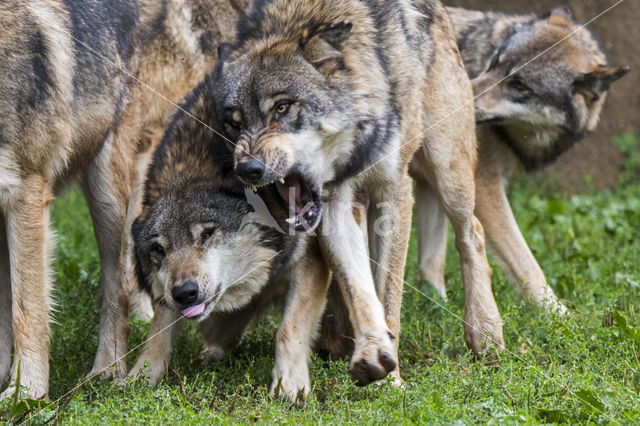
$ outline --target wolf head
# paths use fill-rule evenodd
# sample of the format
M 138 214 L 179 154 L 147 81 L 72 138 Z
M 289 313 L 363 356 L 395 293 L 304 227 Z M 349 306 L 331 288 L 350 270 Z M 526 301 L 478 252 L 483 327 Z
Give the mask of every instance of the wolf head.
M 205 318 L 213 311 L 227 311 L 241 307 L 263 288 L 278 268 L 283 256 L 278 254 L 286 249 L 280 245 L 285 237 L 277 231 L 243 219 L 253 211 L 243 195 L 233 192 L 225 192 L 205 180 L 188 182 L 165 192 L 151 204 L 146 214 L 137 219 L 133 226 L 134 245 L 137 260 L 136 271 L 140 283 L 150 291 L 154 299 L 179 312 L 186 317 L 201 320 Z
M 269 186 L 268 190 L 278 195 L 282 205 L 290 212 L 288 221 L 297 230 L 312 230 L 318 224 L 321 213 L 321 195 L 323 183 L 330 179 L 334 165 L 345 153 L 336 152 L 341 146 L 336 140 L 349 132 L 353 124 L 345 113 L 348 108 L 346 89 L 330 82 L 328 76 L 341 72 L 342 50 L 350 35 L 351 24 L 346 21 L 333 25 L 320 25 L 313 28 L 302 28 L 278 32 L 241 44 L 234 49 L 227 45 L 220 46 L 220 59 L 215 75 L 215 93 L 217 115 L 223 119 L 227 135 L 235 144 L 234 158 L 236 174 L 245 184 L 255 187 Z
M 547 12 L 528 24 L 517 28 L 495 52 L 484 71 L 472 81 L 476 98 L 477 122 L 498 124 L 527 168 L 535 168 L 555 159 L 586 133 L 596 128 L 609 86 L 629 71 L 628 67 L 610 67 L 605 56 L 591 33 L 574 22 L 570 10 L 564 6 Z

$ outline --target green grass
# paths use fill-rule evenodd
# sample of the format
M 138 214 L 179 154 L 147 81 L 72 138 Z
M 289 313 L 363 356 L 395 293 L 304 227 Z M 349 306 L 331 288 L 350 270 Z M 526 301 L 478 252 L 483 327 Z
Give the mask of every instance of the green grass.
M 53 205 L 53 224 L 58 233 L 55 298 L 59 304 L 54 316 L 50 395 L 55 404 L 43 410 L 30 412 L 23 420 L 77 423 L 279 423 L 518 423 L 574 422 L 640 424 L 640 331 L 636 308 L 640 300 L 640 175 L 635 168 L 617 189 L 577 196 L 560 195 L 539 178 L 515 183 L 510 196 L 519 224 L 554 289 L 570 308 L 571 316 L 559 319 L 523 302 L 498 268 L 494 266 L 494 291 L 505 323 L 504 334 L 507 349 L 499 357 L 499 369 L 490 369 L 474 361 L 465 347 L 462 326 L 463 294 L 457 254 L 450 243 L 446 275 L 450 301 L 443 303 L 428 284 L 417 281 L 416 243 L 412 240 L 405 279 L 428 297 L 409 286 L 405 287 L 400 359 L 405 389 L 394 389 L 388 384 L 358 388 L 349 381 L 346 362 L 326 364 L 315 358 L 311 369 L 313 391 L 302 409 L 291 408 L 288 404 L 270 399 L 268 395 L 278 317 L 275 310 L 252 328 L 242 343 L 219 363 L 203 368 L 194 360 L 203 341 L 193 324 L 184 328 L 176 345 L 167 380 L 153 390 L 138 382 L 123 386 L 91 380 L 69 393 L 90 369 L 97 344 L 99 265 L 88 213 L 79 191 L 73 188 Z M 130 349 L 140 345 L 146 333 L 146 324 L 138 322 L 131 328 Z M 127 359 L 131 365 L 139 349 Z

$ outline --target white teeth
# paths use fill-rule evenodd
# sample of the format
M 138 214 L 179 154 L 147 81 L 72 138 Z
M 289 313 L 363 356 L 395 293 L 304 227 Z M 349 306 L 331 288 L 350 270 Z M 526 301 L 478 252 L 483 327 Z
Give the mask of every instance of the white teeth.
M 257 194 L 258 189 L 256 185 L 252 185 L 251 188 L 255 194 L 256 192 Z
M 280 178 L 279 180 L 279 184 L 280 183 L 284 185 L 285 183 L 285 182 L 284 178 Z
M 292 217 L 285 219 L 285 223 L 286 222 L 291 225 L 292 225 L 296 222 L 296 218 L 297 217 L 293 216 Z

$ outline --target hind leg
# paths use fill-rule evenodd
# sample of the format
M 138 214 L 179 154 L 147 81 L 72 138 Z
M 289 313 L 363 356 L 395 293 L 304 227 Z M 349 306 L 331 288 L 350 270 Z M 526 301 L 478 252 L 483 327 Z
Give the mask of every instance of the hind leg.
M 9 377 L 11 362 L 11 351 L 13 346 L 11 288 L 10 273 L 9 255 L 7 243 L 7 236 L 5 230 L 5 223 L 4 216 L 0 214 L 0 388 L 5 384 Z
M 437 191 L 454 230 L 456 247 L 459 252 L 465 293 L 465 308 L 464 325 L 467 344 L 477 356 L 481 354 L 488 341 L 493 341 L 500 349 L 505 345 L 502 336 L 502 321 L 492 291 L 490 276 L 491 272 L 486 256 L 483 227 L 474 215 L 474 181 L 472 164 L 467 161 L 469 157 L 459 153 L 439 153 L 436 149 L 447 145 L 433 135 L 429 143 L 425 144 L 420 156 L 426 163 L 420 169 L 428 170 L 427 174 L 432 186 Z M 447 154 L 448 161 L 444 164 L 434 158 L 442 158 L 443 154 Z
M 485 165 L 477 174 L 476 201 L 475 211 L 485 230 L 489 247 L 494 255 L 496 260 L 505 271 L 511 282 L 519 286 L 524 296 L 537 305 L 559 314 L 565 314 L 568 310 L 557 298 L 550 286 L 547 284 L 545 276 L 521 233 L 512 211 L 505 193 L 502 176 L 498 173 L 491 173 L 487 170 L 491 166 Z
M 446 290 L 444 278 L 444 272 L 446 256 L 448 225 L 447 217 L 439 199 L 427 182 L 417 178 L 415 187 L 416 197 L 416 223 L 419 251 L 419 268 L 421 279 L 428 281 L 432 284 L 444 300 L 447 300 Z
M 472 88 L 460 57 L 450 53 L 457 51 L 454 37 L 434 37 L 434 59 L 430 68 L 426 86 L 424 107 L 429 124 L 424 133 L 424 142 L 411 165 L 413 174 L 427 180 L 439 198 L 455 232 L 455 244 L 459 253 L 465 294 L 465 338 L 468 345 L 478 357 L 488 342 L 494 342 L 499 349 L 503 349 L 502 322 L 492 291 L 491 282 L 491 273 L 486 254 L 484 230 L 474 214 L 475 202 L 475 171 L 477 159 L 476 128 Z M 452 28 L 447 28 L 446 32 L 452 32 Z
M 137 133 L 126 126 L 122 126 L 130 133 L 119 133 L 108 139 L 87 170 L 84 182 L 84 190 L 91 214 L 101 263 L 100 309 L 99 341 L 97 354 L 90 375 L 99 374 L 103 377 L 122 376 L 126 373 L 126 364 L 127 340 L 129 332 L 129 321 L 128 317 L 129 301 L 128 287 L 123 255 L 123 247 L 127 211 L 132 183 L 134 151 Z
M 5 206 L 6 230 L 7 234 L 10 264 L 12 326 L 14 334 L 14 355 L 9 388 L 1 395 L 0 399 L 6 398 L 14 393 L 19 369 L 21 389 L 31 398 L 46 398 L 48 393 L 50 336 L 51 281 L 50 261 L 53 248 L 53 238 L 49 228 L 49 206 L 53 198 L 51 189 L 41 176 L 31 176 L 23 179 L 20 187 L 14 190 L 15 195 Z M 3 310 L 8 306 L 5 298 Z

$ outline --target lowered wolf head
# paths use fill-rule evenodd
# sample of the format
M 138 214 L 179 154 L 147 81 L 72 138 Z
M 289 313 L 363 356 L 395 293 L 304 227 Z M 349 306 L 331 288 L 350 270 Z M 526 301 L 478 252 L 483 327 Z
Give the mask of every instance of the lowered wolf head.
M 472 81 L 476 98 L 477 122 L 496 124 L 509 140 L 512 147 L 527 168 L 536 168 L 555 159 L 586 133 L 595 129 L 610 85 L 628 72 L 630 68 L 609 66 L 606 58 L 592 34 L 575 22 L 568 8 L 561 6 L 542 15 L 528 24 L 517 27 L 495 52 L 484 71 Z
M 323 183 L 331 179 L 336 163 L 346 156 L 344 145 L 338 140 L 350 132 L 354 125 L 349 117 L 346 85 L 332 84 L 326 76 L 340 73 L 343 47 L 350 35 L 351 23 L 344 22 L 334 25 L 317 27 L 312 30 L 288 28 L 286 32 L 272 32 L 266 36 L 239 43 L 235 48 L 228 45 L 222 45 L 214 79 L 217 116 L 223 119 L 227 135 L 235 144 L 234 153 L 235 171 L 241 181 L 255 189 L 265 187 L 261 191 L 271 191 L 289 213 L 288 223 L 296 230 L 313 230 L 319 222 L 322 209 L 321 198 Z
M 162 303 L 186 317 L 201 320 L 205 318 L 213 311 L 229 311 L 246 305 L 267 283 L 282 264 L 286 249 L 285 235 L 271 228 L 243 219 L 254 212 L 242 192 L 224 191 L 206 180 L 189 182 L 166 191 L 151 204 L 145 215 L 137 219 L 133 226 L 137 276 L 140 283 L 151 293 L 154 300 Z

